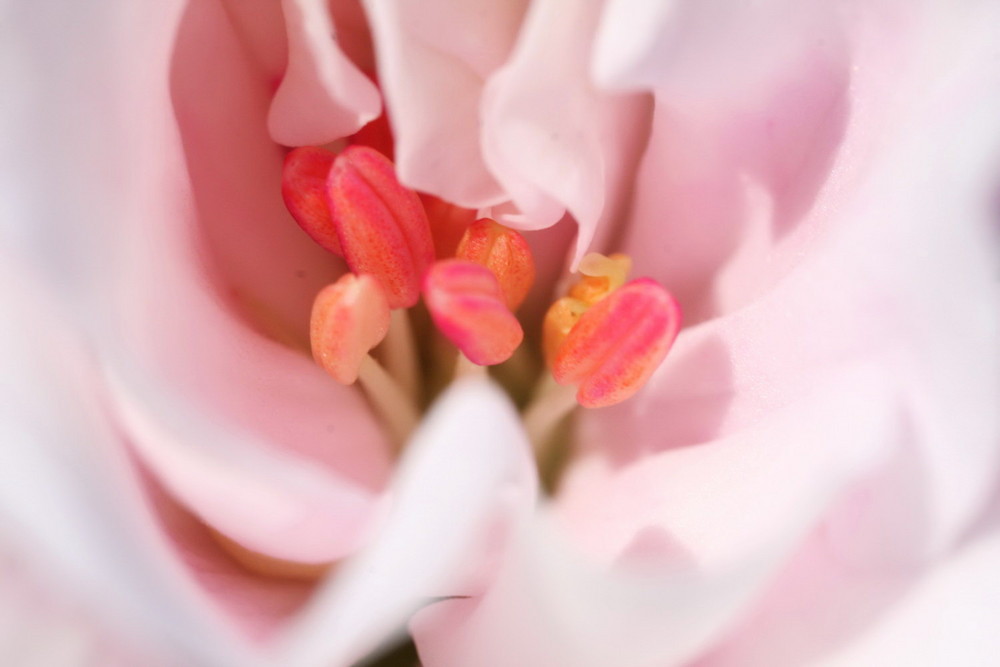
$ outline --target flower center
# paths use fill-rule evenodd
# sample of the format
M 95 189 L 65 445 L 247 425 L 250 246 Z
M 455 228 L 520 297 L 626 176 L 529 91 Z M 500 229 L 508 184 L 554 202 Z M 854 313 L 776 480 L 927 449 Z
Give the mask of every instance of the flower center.
M 640 389 L 663 360 L 678 331 L 681 316 L 677 304 L 665 289 L 649 278 L 627 281 L 632 262 L 626 255 L 586 255 L 580 263 L 578 279 L 549 307 L 542 324 L 542 355 L 547 363 L 539 378 L 534 364 L 523 361 L 524 328 L 516 313 L 535 282 L 535 265 L 529 244 L 519 232 L 438 199 L 413 192 L 400 183 L 390 160 L 372 148 L 355 143 L 336 154 L 315 146 L 292 149 L 284 163 L 281 187 L 284 202 L 295 220 L 320 246 L 343 259 L 351 271 L 316 294 L 309 327 L 313 359 L 337 382 L 361 387 L 397 450 L 403 446 L 437 392 L 459 375 L 488 373 L 487 367 L 498 367 L 494 377 L 507 387 L 515 402 L 523 403 L 524 426 L 534 447 L 542 482 L 553 489 L 568 448 L 567 425 L 574 410 L 606 407 L 624 401 Z M 286 562 L 253 552 L 220 534 L 217 542 L 251 570 L 273 576 L 304 579 L 318 576 L 329 564 Z
M 536 280 L 531 248 L 521 234 L 488 218 L 474 220 L 442 201 L 422 197 L 398 182 L 392 162 L 372 148 L 355 144 L 336 155 L 318 147 L 292 149 L 284 162 L 282 195 L 294 219 L 318 244 L 344 259 L 351 272 L 316 295 L 309 334 L 314 357 L 336 382 L 361 385 L 395 443 L 401 447 L 437 388 L 460 373 L 486 373 L 485 367 L 508 363 L 526 338 L 516 313 Z M 546 367 L 524 411 L 525 426 L 543 462 L 561 422 L 577 408 L 601 408 L 624 401 L 640 389 L 663 360 L 678 331 L 681 316 L 676 302 L 664 288 L 648 277 L 627 281 L 632 261 L 623 254 L 605 256 L 594 253 L 581 260 L 578 279 L 551 305 L 543 321 L 542 343 Z M 525 369 L 504 374 L 523 386 L 534 382 Z

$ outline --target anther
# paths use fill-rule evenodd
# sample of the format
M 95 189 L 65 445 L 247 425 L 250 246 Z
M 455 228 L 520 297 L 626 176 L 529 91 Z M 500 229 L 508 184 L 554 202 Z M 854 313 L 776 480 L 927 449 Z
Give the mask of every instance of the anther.
M 447 260 L 435 264 L 427 274 L 424 283 L 424 300 L 437 327 L 470 361 L 481 366 L 498 364 L 509 359 L 523 339 L 523 331 L 518 321 L 506 304 L 505 295 L 495 275 L 482 265 L 462 260 Z
M 307 146 L 293 149 L 285 158 L 282 171 L 282 194 L 285 205 L 300 227 L 322 247 L 338 255 L 342 254 L 336 228 L 331 217 L 326 197 L 326 182 L 334 161 L 334 155 L 328 151 L 315 147 Z
M 584 311 L 557 345 L 546 345 L 550 351 L 549 364 L 554 379 L 561 385 L 578 385 L 577 399 L 581 406 L 591 408 L 613 405 L 630 397 L 642 387 L 662 361 L 677 335 L 680 323 L 680 311 L 675 299 L 661 286 L 650 278 L 641 278 L 630 282 L 611 292 Z M 556 318 L 562 311 L 555 307 Z
M 568 296 L 580 300 L 589 306 L 595 303 L 623 285 L 626 281 L 631 268 L 631 258 L 626 255 L 618 253 L 607 256 L 596 253 L 589 253 L 582 258 L 578 268 L 581 278 L 569 291 Z
M 508 308 L 513 311 L 521 305 L 533 284 L 535 276 L 535 267 L 530 247 L 522 235 L 516 231 L 503 226 L 487 217 L 476 221 L 467 229 L 458 246 L 456 253 L 456 258 L 477 263 L 488 268 L 496 277 L 502 289 Z
M 390 321 L 390 310 L 385 294 L 377 281 L 369 276 L 346 274 L 336 282 L 322 289 L 315 299 L 311 315 L 310 334 L 313 357 L 334 379 L 343 384 L 352 384 L 357 380 L 360 368 L 369 351 L 381 342 L 388 332 Z
M 422 278 L 434 259 L 434 249 L 426 214 L 416 193 L 399 183 L 392 162 L 373 149 L 356 145 L 347 148 L 335 158 L 327 183 L 326 194 L 344 258 L 354 273 L 373 276 L 381 283 L 391 308 L 409 307 L 418 302 Z

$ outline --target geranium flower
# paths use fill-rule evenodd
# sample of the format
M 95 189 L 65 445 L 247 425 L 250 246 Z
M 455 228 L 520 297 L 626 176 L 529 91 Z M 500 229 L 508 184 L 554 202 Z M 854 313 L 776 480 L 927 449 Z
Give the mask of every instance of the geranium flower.
M 997 3 L 767 2 L 745 7 L 719 2 L 445 3 L 193 0 L 4 9 L 3 71 L 11 99 L 3 114 L 3 345 L 2 574 L 20 613 L 55 638 L 26 652 L 70 646 L 57 660 L 111 659 L 209 664 L 351 664 L 408 625 L 425 665 L 605 665 L 971 662 L 996 650 L 996 635 L 980 620 L 996 612 L 998 423 L 1000 314 L 996 276 L 1000 82 Z M 393 156 L 397 178 L 442 211 L 480 210 L 529 240 L 538 273 L 521 311 L 522 355 L 490 376 L 474 369 L 452 381 L 447 362 L 425 362 L 423 382 L 446 385 L 395 459 L 391 411 L 369 410 L 380 390 L 340 385 L 309 357 L 309 316 L 315 296 L 346 267 L 296 227 L 281 201 L 282 161 L 289 146 L 372 144 Z M 620 254 L 679 299 L 686 320 L 673 348 L 638 393 L 612 407 L 577 408 L 575 389 L 531 396 L 529 387 L 550 372 L 540 364 L 543 314 L 591 251 Z M 434 319 L 458 346 L 489 333 Z M 495 307 L 515 307 L 501 289 Z

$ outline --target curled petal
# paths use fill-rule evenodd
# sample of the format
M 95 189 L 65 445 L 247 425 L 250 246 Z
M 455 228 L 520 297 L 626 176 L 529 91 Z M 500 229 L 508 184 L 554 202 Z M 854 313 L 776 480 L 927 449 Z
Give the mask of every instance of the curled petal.
M 282 4 L 287 26 L 289 42 L 288 67 L 273 100 L 268 117 L 268 128 L 273 139 L 278 143 L 289 146 L 324 144 L 352 133 L 379 115 L 381 103 L 377 88 L 344 54 L 333 37 L 334 28 L 327 4 L 322 0 L 285 0 Z
M 518 321 L 507 307 L 501 286 L 490 270 L 478 264 L 460 260 L 451 260 L 436 264 L 429 272 L 424 284 L 424 299 L 435 323 L 445 336 L 457 346 L 471 362 L 481 365 L 494 365 L 507 360 L 522 341 L 523 331 Z

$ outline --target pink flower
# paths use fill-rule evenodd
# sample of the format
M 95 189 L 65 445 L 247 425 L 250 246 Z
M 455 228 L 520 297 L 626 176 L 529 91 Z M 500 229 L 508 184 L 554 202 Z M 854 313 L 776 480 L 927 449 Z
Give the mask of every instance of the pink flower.
M 94 636 L 111 635 L 142 655 L 201 664 L 350 664 L 408 622 L 425 665 L 607 665 L 973 662 L 996 651 L 996 634 L 981 621 L 996 614 L 998 422 L 1000 371 L 996 204 L 1000 148 L 1000 17 L 995 3 L 817 2 L 574 2 L 446 3 L 196 0 L 6 9 L 1 71 L 12 97 L 2 125 L 3 346 L 0 550 L 17 564 L 16 574 L 93 611 Z M 381 113 L 383 103 L 392 123 L 397 172 L 405 184 L 523 230 L 536 250 L 537 286 L 521 313 L 529 333 L 554 295 L 544 292 L 589 250 L 629 253 L 637 271 L 666 285 L 685 309 L 685 329 L 644 390 L 616 407 L 577 411 L 564 462 L 556 460 L 497 385 L 478 377 L 458 381 L 437 402 L 395 463 L 385 432 L 357 389 L 333 383 L 307 355 L 312 296 L 344 270 L 292 223 L 280 200 L 282 145 L 320 145 L 352 134 Z M 529 435 L 536 443 L 551 496 L 541 493 Z

